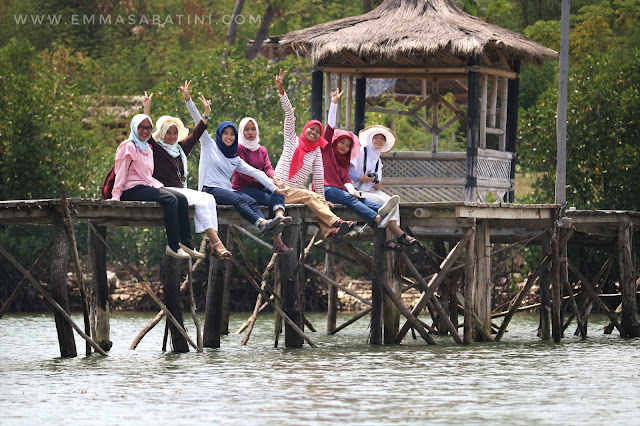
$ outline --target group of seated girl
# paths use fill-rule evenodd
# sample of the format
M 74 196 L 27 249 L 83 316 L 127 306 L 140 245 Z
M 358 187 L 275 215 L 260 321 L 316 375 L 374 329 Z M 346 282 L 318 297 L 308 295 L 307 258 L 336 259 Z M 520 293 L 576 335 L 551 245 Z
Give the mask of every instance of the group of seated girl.
M 271 164 L 267 150 L 260 142 L 258 121 L 251 117 L 242 118 L 238 129 L 231 121 L 223 121 L 217 128 L 213 139 L 206 129 L 211 116 L 211 101 L 199 96 L 205 112 L 201 116 L 190 95 L 190 81 L 179 87 L 196 127 L 190 135 L 180 119 L 164 115 L 157 120 L 154 134 L 150 111 L 152 94 L 143 98 L 144 114 L 135 115 L 131 121 L 129 137 L 118 146 L 115 158 L 116 177 L 111 200 L 157 201 L 163 208 L 167 239 L 166 254 L 180 259 L 205 257 L 192 245 L 188 206 L 195 206 L 195 231 L 207 234 L 212 254 L 220 260 L 227 260 L 231 255 L 218 236 L 216 205 L 232 205 L 244 219 L 258 228 L 263 238 L 273 238 L 273 252 L 285 253 L 291 250 L 282 240 L 282 230 L 293 221 L 285 213 L 287 204 L 304 204 L 314 213 L 324 239 L 334 239 L 337 243 L 356 226 L 356 222 L 343 220 L 330 210 L 336 203 L 345 205 L 373 226 L 386 227 L 387 239 L 383 248 L 387 250 L 401 250 L 400 244 L 411 245 L 417 241 L 399 228 L 398 196 L 391 197 L 382 191 L 380 182 L 382 167 L 379 154 L 392 149 L 396 138 L 390 130 L 382 126 L 374 126 L 363 131 L 360 138 L 349 132 L 335 129 L 338 103 L 342 94 L 336 90 L 331 97 L 331 106 L 325 130 L 318 120 L 310 120 L 304 127 L 300 136 L 296 135 L 293 109 L 284 89 L 283 81 L 286 74 L 281 70 L 274 80 L 285 115 L 283 151 L 275 168 Z M 187 157 L 199 139 L 201 146 L 199 166 L 198 191 L 187 188 Z M 260 205 L 268 206 L 269 218 L 263 216 Z M 313 192 L 306 186 L 311 175 Z

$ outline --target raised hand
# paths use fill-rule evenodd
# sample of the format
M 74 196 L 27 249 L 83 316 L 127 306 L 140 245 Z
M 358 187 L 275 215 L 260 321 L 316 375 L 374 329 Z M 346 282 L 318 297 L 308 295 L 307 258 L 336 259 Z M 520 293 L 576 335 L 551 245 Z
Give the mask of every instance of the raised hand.
M 283 81 L 286 74 L 286 72 L 281 69 L 280 69 L 278 75 L 274 76 L 275 83 L 277 88 L 280 95 L 284 95 L 285 91 L 284 90 Z
M 192 81 L 190 79 L 189 81 L 185 80 L 184 86 L 179 86 L 179 89 L 182 93 L 185 101 L 191 100 L 189 99 L 191 98 L 190 95 L 189 88 Z
M 145 90 L 144 95 L 142 102 L 143 106 L 145 115 L 150 115 L 150 111 L 151 99 L 153 95 L 153 93 L 152 92 L 149 96 Z
M 206 99 L 203 95 L 200 95 L 198 99 L 199 99 L 202 104 L 204 108 L 204 112 L 203 116 L 210 116 L 211 114 L 211 101 Z
M 344 92 L 344 90 L 343 90 L 339 92 L 337 88 L 336 89 L 331 95 L 331 102 L 335 104 L 337 104 L 339 101 L 341 97 Z

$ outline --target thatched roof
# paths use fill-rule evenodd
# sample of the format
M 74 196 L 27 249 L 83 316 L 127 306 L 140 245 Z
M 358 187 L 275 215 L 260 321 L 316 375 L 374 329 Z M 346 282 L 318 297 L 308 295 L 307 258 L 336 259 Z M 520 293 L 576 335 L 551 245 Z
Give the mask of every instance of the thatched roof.
M 469 55 L 484 55 L 497 64 L 499 57 L 510 59 L 518 58 L 522 62 L 540 63 L 558 57 L 557 53 L 517 33 L 485 22 L 462 11 L 450 0 L 386 0 L 378 8 L 362 15 L 349 17 L 288 33 L 281 39 L 281 45 L 287 50 L 292 49 L 300 55 L 310 55 L 314 67 L 337 60 L 337 56 L 361 58 L 367 63 L 392 64 L 399 57 L 414 59 L 442 54 L 462 60 Z

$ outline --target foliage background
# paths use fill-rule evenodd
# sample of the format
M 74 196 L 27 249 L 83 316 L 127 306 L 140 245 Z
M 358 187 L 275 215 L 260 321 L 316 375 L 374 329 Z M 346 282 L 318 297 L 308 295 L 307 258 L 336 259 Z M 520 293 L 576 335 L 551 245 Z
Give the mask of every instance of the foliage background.
M 176 87 L 188 79 L 193 79 L 192 94 L 214 99 L 214 123 L 226 119 L 237 122 L 247 114 L 258 119 L 262 139 L 276 163 L 280 150 L 282 116 L 271 78 L 280 67 L 289 71 L 289 90 L 299 125 L 309 117 L 309 64 L 304 60 L 289 58 L 276 64 L 264 59 L 247 60 L 248 42 L 257 36 L 261 18 L 273 12 L 268 34 L 274 35 L 355 14 L 378 5 L 381 1 L 317 0 L 246 0 L 234 46 L 225 44 L 228 20 L 237 0 L 193 0 L 127 1 L 5 0 L 0 7 L 0 200 L 58 197 L 63 189 L 71 197 L 97 197 L 99 184 L 112 163 L 116 145 L 128 135 L 129 116 L 142 110 L 136 97 L 145 91 L 154 92 L 152 115 L 173 114 L 192 124 Z M 640 24 L 639 0 L 573 0 L 571 8 L 571 44 L 567 173 L 569 205 L 579 208 L 638 209 L 640 201 L 640 168 L 636 156 L 640 149 Z M 552 202 L 555 170 L 555 115 L 557 99 L 557 63 L 550 62 L 541 67 L 523 67 L 521 78 L 518 171 L 533 177 L 532 190 L 524 197 L 516 193 L 518 202 Z M 560 2 L 555 0 L 457 0 L 457 5 L 491 23 L 522 33 L 547 47 L 560 50 Z M 0 241 L 10 247 L 25 266 L 31 263 L 48 240 L 48 227 L 0 226 Z M 154 265 L 160 260 L 163 237 L 160 229 L 111 229 L 110 241 L 124 249 L 134 244 L 143 265 Z M 212 17 L 202 25 L 151 25 L 139 22 L 107 25 L 68 24 L 72 16 L 133 16 L 176 15 Z M 422 149 L 425 137 L 408 118 L 367 114 L 367 122 L 382 122 L 395 128 L 399 136 L 399 149 Z M 4 258 L 0 259 L 0 300 L 7 298 L 18 276 Z M 190 171 L 197 170 L 198 151 L 190 156 Z M 87 230 L 78 226 L 78 241 L 84 246 Z M 452 139 L 447 149 L 459 149 L 464 145 Z M 60 15 L 67 25 L 47 19 Z M 192 171 L 188 186 L 195 187 L 196 177 Z M 390 107 L 396 101 L 387 98 L 381 101 Z M 451 133 L 441 138 L 449 142 Z M 40 24 L 34 17 L 44 17 Z

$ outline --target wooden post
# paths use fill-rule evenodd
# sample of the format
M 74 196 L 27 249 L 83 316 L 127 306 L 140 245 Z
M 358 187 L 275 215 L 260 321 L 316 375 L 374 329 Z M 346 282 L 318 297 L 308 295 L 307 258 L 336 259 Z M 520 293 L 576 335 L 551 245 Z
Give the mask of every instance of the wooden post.
M 230 298 L 230 294 L 233 281 L 233 270 L 231 262 L 224 262 L 224 282 L 222 298 L 221 324 L 220 335 L 228 335 L 229 333 Z M 234 247 L 233 235 L 231 231 L 231 227 L 225 225 L 220 227 L 221 231 L 221 234 L 226 236 L 225 246 L 227 250 L 232 251 Z
M 355 99 L 354 124 L 353 132 L 357 134 L 364 128 L 365 120 L 365 113 L 366 91 L 366 77 L 356 78 Z
M 640 337 L 640 326 L 637 315 L 636 288 L 632 258 L 632 254 L 633 228 L 631 222 L 618 226 L 618 248 L 620 279 L 620 284 L 622 296 L 622 313 L 621 326 L 629 337 Z
M 183 264 L 181 260 L 168 256 L 164 256 L 161 268 L 161 281 L 163 286 L 166 308 L 171 312 L 178 322 L 180 326 L 184 329 L 183 322 L 183 307 L 180 295 L 180 284 L 182 280 L 182 274 Z M 177 327 L 170 321 L 169 326 L 171 333 L 172 348 L 174 352 L 182 353 L 189 351 L 189 346 L 186 339 L 176 328 Z
M 352 124 L 353 90 L 353 76 L 348 76 L 347 83 L 347 91 L 346 110 L 345 129 L 349 130 L 352 129 Z
M 499 137 L 499 150 L 503 152 L 506 151 L 506 131 L 507 121 L 508 99 L 508 78 L 504 77 L 506 78 L 500 79 L 502 87 L 501 97 L 500 120 L 500 128 L 503 133 Z M 496 86 L 498 85 L 497 77 L 495 80 Z
M 470 236 L 466 248 L 465 282 L 464 313 L 464 332 L 463 343 L 468 345 L 472 343 L 474 336 L 473 313 L 475 309 L 474 303 L 475 299 L 475 273 L 477 265 L 476 259 L 475 240 L 476 240 L 474 228 L 469 228 Z
M 558 102 L 557 111 L 557 164 L 555 194 L 555 199 L 556 203 L 562 206 L 563 212 L 566 202 L 566 153 L 568 88 L 569 50 L 570 7 L 570 0 L 562 0 L 561 13 L 561 44 L 560 49 L 559 72 Z M 563 251 L 562 247 L 558 250 Z
M 540 316 L 540 335 L 543 340 L 551 340 L 550 325 L 551 301 L 550 293 L 551 275 L 550 266 L 546 266 L 541 273 L 540 284 L 540 301 L 541 301 L 539 310 Z M 551 231 L 546 231 L 542 238 L 542 255 L 543 259 L 546 255 L 551 255 Z
M 94 340 L 103 350 L 108 351 L 112 346 L 110 339 L 110 318 L 109 295 L 109 287 L 106 274 L 106 256 L 107 250 L 100 240 L 94 235 L 94 231 L 89 226 L 88 231 L 88 243 L 90 251 L 90 257 L 92 272 L 93 299 L 91 316 L 93 320 L 92 335 Z M 106 240 L 106 227 L 102 226 L 95 226 L 95 228 Z
M 475 308 L 474 312 L 484 325 L 486 330 L 490 335 L 491 325 L 491 289 L 492 285 L 491 278 L 491 253 L 489 227 L 487 220 L 480 220 L 477 225 L 475 246 L 477 254 L 476 255 L 477 269 L 476 273 L 475 302 Z M 482 338 L 482 334 L 478 332 L 475 336 L 477 340 Z
M 431 103 L 432 109 L 432 142 L 431 151 L 434 153 L 438 151 L 438 145 L 439 133 L 440 129 L 438 127 L 439 115 L 438 117 L 439 94 L 438 80 L 434 78 L 432 81 L 432 90 L 433 102 Z M 425 85 L 426 85 L 426 80 L 423 80 Z M 426 111 L 426 105 L 425 108 Z
M 316 71 L 312 71 L 311 106 L 311 119 L 321 121 L 323 120 L 323 72 L 319 70 L 314 70 Z
M 54 240 L 52 258 L 50 268 L 50 292 L 52 297 L 63 309 L 69 315 L 70 309 L 67 290 L 67 266 L 68 259 L 69 241 L 66 234 L 64 219 L 60 213 L 56 212 L 53 214 L 54 236 Z M 61 357 L 77 357 L 77 351 L 72 327 L 60 313 L 54 311 L 54 315 L 60 350 Z
M 283 310 L 299 329 L 303 330 L 303 316 L 300 298 L 300 285 L 298 269 L 299 256 L 298 244 L 300 229 L 299 215 L 297 211 L 291 214 L 294 218 L 294 223 L 288 226 L 284 229 L 282 237 L 285 244 L 293 249 L 292 250 L 279 256 L 279 267 L 281 272 L 282 286 Z M 303 346 L 304 340 L 302 336 L 294 330 L 288 322 L 285 325 L 285 347 L 290 348 L 299 348 Z
M 506 115 L 505 149 L 509 152 L 516 153 L 517 147 L 517 130 L 518 118 L 519 96 L 519 77 L 508 81 L 508 91 Z M 515 173 L 517 157 L 515 155 L 511 161 L 510 180 L 515 183 Z M 520 71 L 520 59 L 514 59 L 513 63 L 512 70 L 519 75 Z M 513 185 L 508 194 L 508 202 L 513 203 L 515 198 L 515 193 Z
M 332 73 L 326 71 L 325 76 L 326 83 L 324 86 L 324 111 L 323 118 L 322 122 L 326 122 L 328 118 L 328 114 L 331 103 L 331 95 L 332 91 L 331 82 L 331 77 Z
M 385 254 L 382 248 L 384 243 L 385 233 L 385 229 L 377 227 L 374 231 L 372 269 L 372 307 L 369 344 L 382 344 L 382 317 L 384 293 L 384 274 L 386 266 L 384 259 Z
M 442 301 L 442 306 L 448 317 L 449 311 L 451 299 L 451 292 L 449 288 L 449 280 L 445 279 L 439 288 L 440 297 Z M 444 241 L 440 238 L 436 238 L 433 243 L 434 245 L 434 252 L 442 259 L 446 258 L 447 254 L 444 244 Z M 446 335 L 448 332 L 446 325 L 446 320 L 441 316 L 436 316 L 436 327 L 439 335 Z M 455 292 L 454 290 L 453 295 L 455 305 L 457 306 L 457 301 L 455 301 Z M 457 320 L 453 322 L 457 324 Z
M 400 310 L 389 294 L 385 293 L 383 301 L 383 336 L 384 344 L 394 344 L 396 336 L 399 330 L 400 314 Z M 401 273 L 398 269 L 398 265 L 399 259 L 391 251 L 384 254 L 384 261 L 386 264 L 384 275 L 384 283 L 397 297 L 397 299 L 401 304 L 402 286 L 400 281 Z
M 338 289 L 334 286 L 330 284 L 328 291 L 327 333 L 330 334 L 336 329 L 337 325 L 338 292 Z M 334 256 L 330 253 L 325 253 L 325 267 L 324 271 L 325 275 L 335 281 Z M 335 243 L 330 240 L 328 248 L 331 252 L 335 251 Z
M 468 71 L 468 78 L 467 120 L 467 147 L 466 170 L 466 180 L 464 201 L 470 201 L 475 202 L 477 197 L 477 159 L 479 143 L 479 115 L 478 106 L 479 74 L 477 71 Z M 471 56 L 468 60 L 468 66 L 474 66 L 478 65 L 478 56 Z
M 224 276 L 223 272 L 225 268 L 224 262 L 218 260 L 212 256 L 208 259 L 210 260 L 206 300 L 205 317 L 205 321 L 203 333 L 203 347 L 216 348 L 220 348 L 220 335 L 222 311 L 222 299 L 224 291 Z
M 482 149 L 486 149 L 487 107 L 488 85 L 488 74 L 483 74 L 481 78 L 481 86 L 480 109 L 479 134 L 479 147 Z
M 561 250 L 560 245 L 560 229 L 555 228 L 553 234 L 551 242 L 552 264 L 551 270 L 552 302 L 552 334 L 554 342 L 558 343 L 561 341 L 562 333 L 561 308 L 561 287 L 562 283 L 560 269 L 560 254 Z

